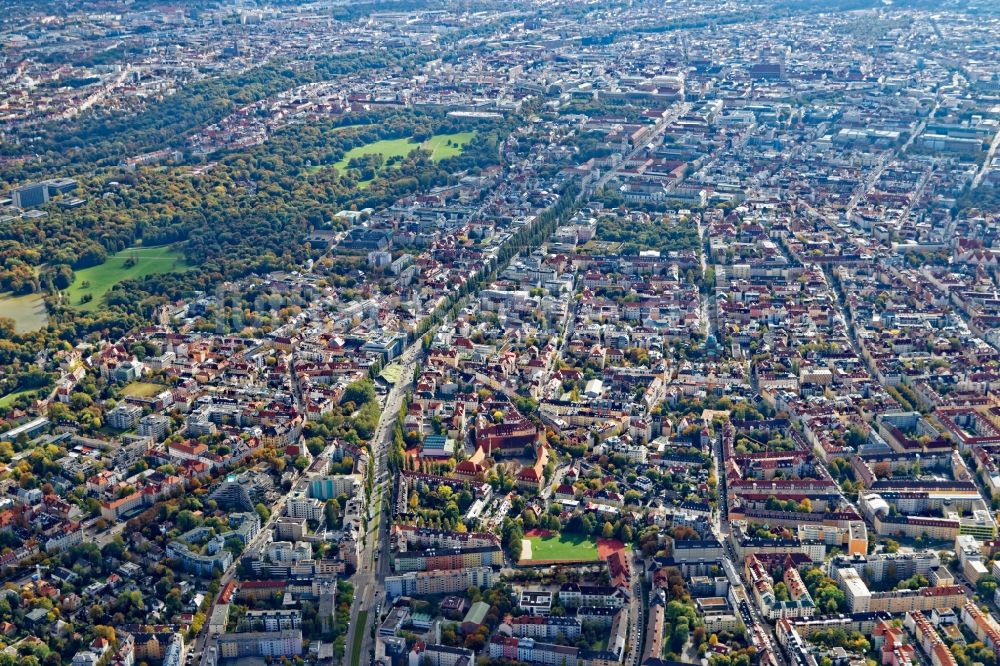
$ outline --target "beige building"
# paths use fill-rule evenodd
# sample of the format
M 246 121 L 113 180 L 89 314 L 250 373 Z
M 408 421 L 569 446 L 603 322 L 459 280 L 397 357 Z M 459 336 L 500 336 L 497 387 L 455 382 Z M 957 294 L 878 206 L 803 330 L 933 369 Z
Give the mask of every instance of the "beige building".
M 659 603 L 654 603 L 649 607 L 646 634 L 645 646 L 640 664 L 650 659 L 658 659 L 662 658 L 663 650 L 663 639 L 665 619 L 665 610 L 663 605 Z
M 470 587 L 476 587 L 482 589 L 491 587 L 494 579 L 493 570 L 489 567 L 471 567 L 463 569 L 455 569 L 419 572 L 410 572 L 400 575 L 386 577 L 385 582 L 386 593 L 391 598 L 414 595 L 431 595 L 463 592 Z

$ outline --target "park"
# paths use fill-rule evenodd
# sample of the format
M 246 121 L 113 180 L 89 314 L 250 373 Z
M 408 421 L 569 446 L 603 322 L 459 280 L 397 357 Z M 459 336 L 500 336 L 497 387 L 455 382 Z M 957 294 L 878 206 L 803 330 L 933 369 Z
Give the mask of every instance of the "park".
M 404 158 L 416 150 L 421 149 L 429 151 L 431 161 L 438 161 L 459 155 L 465 146 L 475 135 L 474 130 L 451 134 L 437 134 L 422 142 L 415 141 L 412 137 L 406 138 L 382 140 L 355 147 L 345 153 L 341 159 L 332 166 L 341 173 L 348 169 L 352 160 L 374 155 L 380 155 L 385 162 L 393 158 Z M 371 181 L 360 181 L 359 186 L 366 186 Z
M 104 263 L 76 271 L 74 281 L 64 293 L 70 305 L 84 311 L 95 311 L 106 293 L 123 280 L 138 279 L 152 275 L 178 271 L 185 271 L 191 268 L 185 261 L 182 253 L 169 245 L 151 247 L 138 246 L 126 249 L 108 257 Z

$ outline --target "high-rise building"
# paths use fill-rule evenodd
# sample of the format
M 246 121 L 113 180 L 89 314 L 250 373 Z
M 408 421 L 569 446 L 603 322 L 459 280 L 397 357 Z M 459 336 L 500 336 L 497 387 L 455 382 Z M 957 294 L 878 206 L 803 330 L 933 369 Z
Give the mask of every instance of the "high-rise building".
M 218 504 L 224 508 L 233 509 L 233 508 L 245 511 L 253 511 L 254 505 L 247 489 L 233 476 L 229 476 L 216 490 L 211 493 L 210 498 L 216 500 Z
M 140 418 L 137 430 L 139 435 L 152 437 L 156 441 L 162 440 L 170 429 L 171 422 L 170 418 L 159 414 L 151 414 Z
M 59 178 L 46 181 L 44 184 L 49 197 L 61 194 L 66 194 L 75 190 L 78 186 L 78 181 L 71 178 Z
M 309 496 L 323 501 L 336 498 L 341 495 L 354 496 L 356 487 L 360 486 L 360 476 L 352 474 L 350 475 L 342 475 L 318 477 L 312 479 L 310 483 Z
M 127 430 L 133 428 L 138 424 L 143 412 L 142 408 L 136 405 L 125 403 L 120 403 L 107 413 L 107 422 L 111 427 L 122 430 Z
M 12 202 L 15 207 L 22 209 L 37 207 L 49 201 L 49 190 L 46 182 L 28 184 L 15 189 L 11 193 Z

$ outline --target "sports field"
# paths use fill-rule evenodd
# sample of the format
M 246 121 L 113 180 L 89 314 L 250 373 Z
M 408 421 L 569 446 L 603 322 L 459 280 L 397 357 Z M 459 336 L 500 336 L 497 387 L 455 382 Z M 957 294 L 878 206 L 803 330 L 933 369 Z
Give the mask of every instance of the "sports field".
M 590 562 L 599 560 L 599 554 L 596 542 L 591 538 L 573 534 L 546 535 L 535 533 L 525 537 L 522 543 L 521 563 L 529 563 L 533 564 L 546 563 Z
M 8 317 L 14 320 L 16 333 L 24 333 L 40 329 L 47 325 L 47 314 L 44 300 L 40 294 L 31 294 L 16 296 L 10 292 L 0 293 L 0 317 Z
M 185 262 L 183 255 L 170 245 L 150 247 L 137 247 L 129 248 L 112 255 L 102 264 L 77 271 L 73 282 L 64 293 L 70 305 L 85 311 L 92 311 L 97 309 L 106 293 L 118 283 L 128 279 L 142 278 L 151 275 L 191 269 Z M 91 300 L 82 302 L 89 294 Z
M 421 143 L 416 142 L 411 138 L 384 140 L 378 141 L 353 148 L 346 153 L 341 160 L 334 164 L 334 168 L 341 172 L 347 169 L 351 160 L 370 155 L 381 155 L 385 161 L 395 157 L 405 157 L 415 150 L 421 148 L 431 152 L 431 160 L 436 161 L 460 155 L 465 145 L 475 136 L 474 130 L 460 133 L 435 135 Z M 358 186 L 365 186 L 371 181 L 361 181 Z

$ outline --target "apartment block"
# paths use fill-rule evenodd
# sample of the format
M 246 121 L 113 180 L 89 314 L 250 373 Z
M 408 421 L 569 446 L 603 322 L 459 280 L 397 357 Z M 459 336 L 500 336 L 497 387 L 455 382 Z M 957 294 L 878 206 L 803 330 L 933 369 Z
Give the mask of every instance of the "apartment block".
M 574 617 L 558 617 L 535 615 L 516 617 L 511 620 L 510 625 L 513 636 L 520 638 L 530 638 L 550 641 L 554 640 L 560 635 L 568 639 L 574 638 L 580 634 L 581 628 L 581 621 Z
M 496 545 L 483 547 L 405 552 L 400 552 L 396 554 L 393 565 L 396 571 L 402 573 L 418 571 L 425 571 L 457 569 L 486 566 L 501 566 L 503 562 L 503 551 Z
M 411 650 L 408 657 L 408 666 L 475 666 L 475 654 L 470 650 L 463 648 L 434 644 L 428 644 L 418 641 Z
M 489 644 L 489 654 L 492 659 L 502 659 L 525 662 L 545 666 L 577 666 L 579 650 L 575 647 L 538 642 L 531 638 L 519 638 L 494 635 Z
M 430 595 L 463 592 L 470 587 L 487 588 L 492 586 L 494 578 L 494 571 L 489 567 L 470 567 L 470 568 L 415 572 L 410 572 L 400 575 L 386 577 L 385 584 L 387 595 L 391 598 L 414 595 Z
M 298 629 L 301 627 L 301 614 L 299 610 L 295 609 L 281 609 L 279 610 L 248 610 L 245 615 L 251 627 L 255 628 L 260 627 L 263 631 L 270 632 L 275 632 L 287 630 Z
M 276 632 L 252 632 L 224 634 L 218 637 L 218 653 L 222 659 L 234 659 L 248 657 L 287 657 L 302 656 L 302 629 L 290 629 Z

